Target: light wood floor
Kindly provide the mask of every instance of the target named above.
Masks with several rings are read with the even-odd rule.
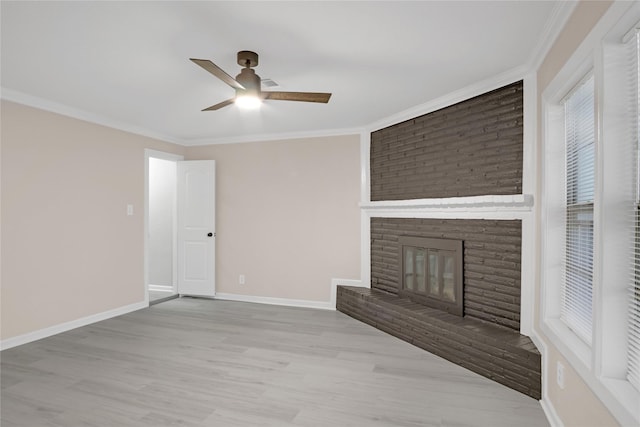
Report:
[[[2,352],[1,357],[2,390],[1,427],[78,426],[245,426],[549,426],[537,401],[434,356],[338,312],[186,298],[181,298]]]

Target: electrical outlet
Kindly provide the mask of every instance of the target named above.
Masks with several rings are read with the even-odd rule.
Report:
[[[558,386],[562,389],[564,389],[565,384],[564,383],[565,379],[564,372],[564,366],[559,360],[557,363],[557,382]]]
[[[245,276],[244,274],[240,274],[239,277],[239,283],[240,285],[244,285],[245,283]]]

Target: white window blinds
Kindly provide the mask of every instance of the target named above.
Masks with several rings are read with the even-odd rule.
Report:
[[[634,113],[629,116],[634,118],[630,124],[630,128],[628,145],[631,149],[631,155],[635,162],[633,181],[634,196],[635,202],[631,212],[632,236],[633,245],[630,252],[631,260],[631,271],[629,289],[628,379],[635,388],[640,391],[640,180],[640,125],[638,117],[640,109],[640,69],[639,65],[640,59],[640,34],[637,30],[627,44],[628,71],[630,92],[629,108]]]
[[[592,75],[581,82],[564,101],[565,117],[566,168],[566,235],[564,267],[564,279],[562,285],[561,319],[586,343],[591,344],[592,336],[592,295],[593,273],[593,226],[595,167],[595,129],[594,100],[594,80]]]

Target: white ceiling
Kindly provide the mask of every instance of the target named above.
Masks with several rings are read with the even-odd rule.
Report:
[[[544,44],[556,17],[560,1],[343,1],[251,2],[243,1],[51,2],[1,1],[1,85],[4,98],[45,104],[114,125],[187,145],[272,135],[332,132],[357,129],[478,82],[528,66]],[[266,101],[259,111],[241,111],[234,105],[210,113],[199,110],[234,96],[234,90],[187,59],[191,57],[210,59],[234,77],[240,70],[235,58],[238,50],[253,50],[261,56],[256,73],[279,83],[279,90],[333,92],[329,104]]]

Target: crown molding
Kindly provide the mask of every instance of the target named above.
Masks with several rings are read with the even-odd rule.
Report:
[[[529,60],[524,64],[484,80],[446,94],[440,97],[383,118],[361,127],[294,132],[257,134],[228,137],[183,139],[170,136],[96,114],[6,88],[0,88],[0,98],[70,117],[139,135],[187,147],[196,146],[270,141],[363,134],[368,133],[414,118],[463,101],[523,79],[529,72],[535,72],[544,59],[578,3],[577,1],[563,1],[557,3],[546,23],[541,36]]]
[[[518,66],[497,75],[449,93],[427,102],[402,111],[374,122],[367,126],[367,130],[371,132],[406,121],[461,102],[518,81],[524,79],[528,72],[527,66]]]
[[[99,115],[17,91],[5,88],[0,88],[0,99],[36,108],[69,117],[119,130],[187,147],[195,146],[253,142],[264,142],[268,141],[349,135],[359,135],[364,132],[364,128],[351,128],[279,133],[246,135],[235,137],[231,137],[192,139],[181,139],[158,133],[154,131],[111,119],[105,116]]]
[[[301,139],[323,137],[341,136],[348,135],[360,135],[366,130],[362,127],[350,128],[306,131],[296,132],[273,133],[246,135],[235,137],[208,138],[183,140],[183,145],[188,146],[198,146],[209,145],[230,144],[256,142],[263,142],[280,140]]]
[[[539,68],[545,58],[579,2],[577,1],[561,1],[556,3],[545,25],[538,42],[526,64],[528,69],[534,72]]]
[[[153,131],[123,122],[118,121],[107,117],[82,110],[52,101],[2,87],[0,90],[0,99],[9,101],[36,108],[69,117],[96,124],[134,134],[154,139],[179,145],[185,145],[182,140]]]

